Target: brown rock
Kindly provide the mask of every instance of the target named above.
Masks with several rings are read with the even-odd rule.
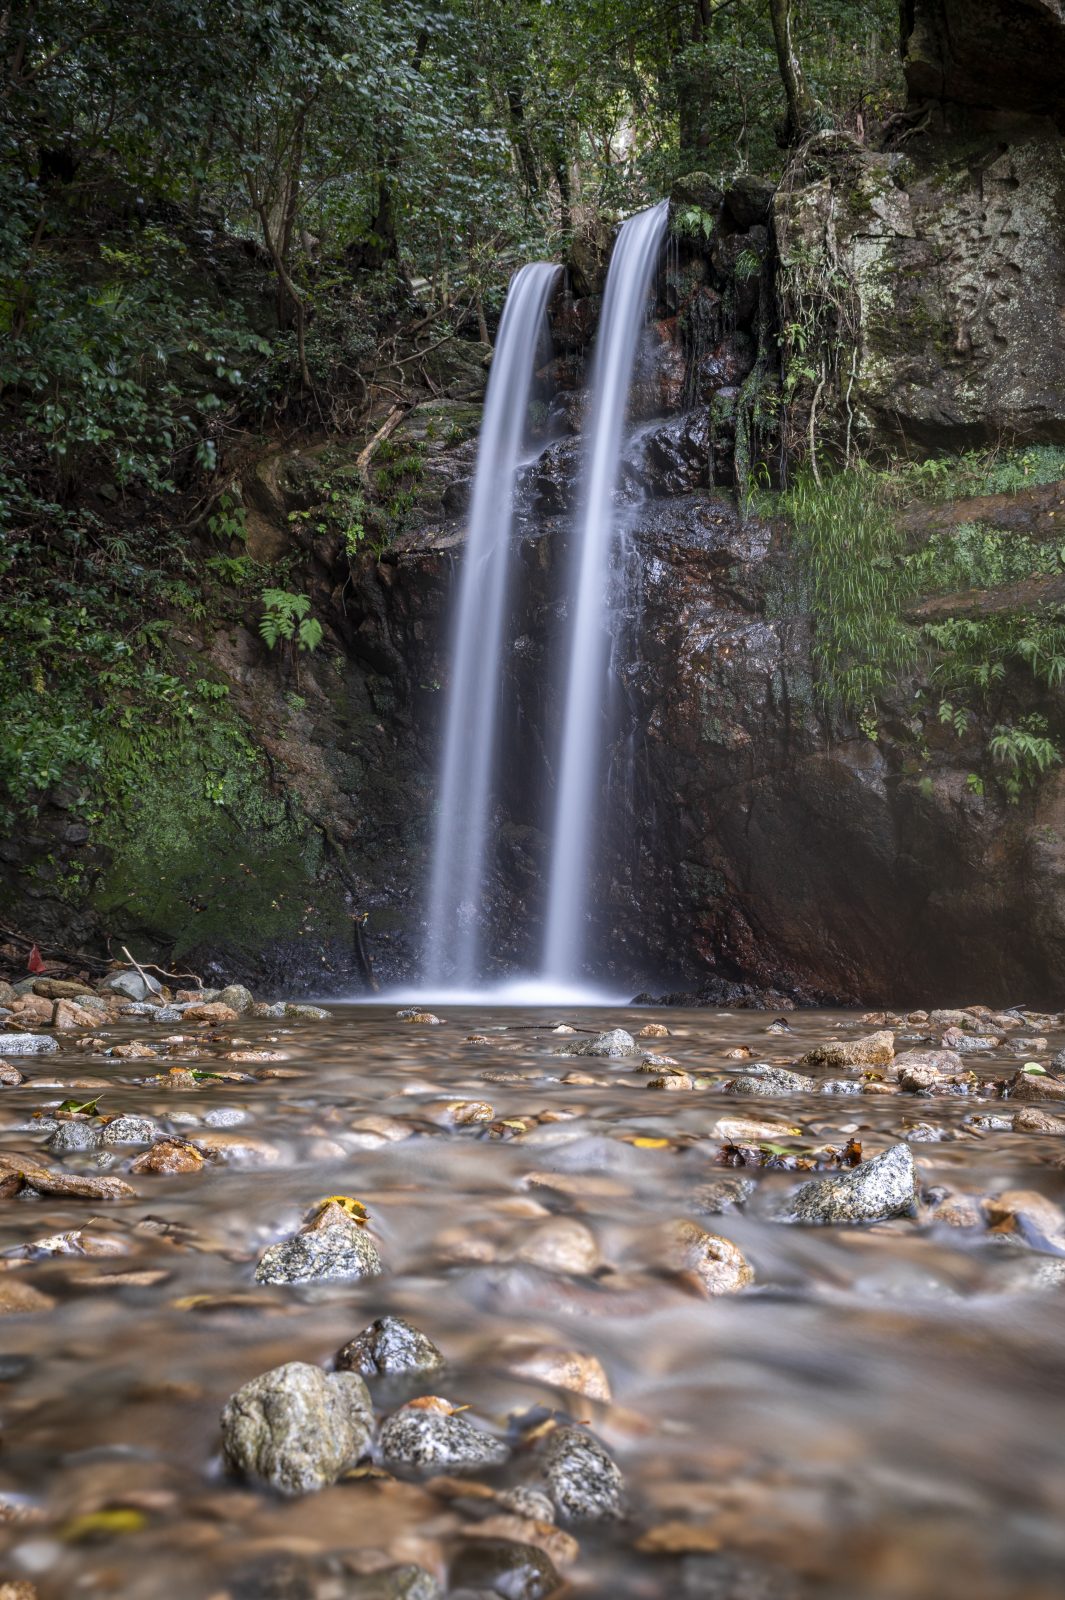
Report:
[[[94,1029],[102,1026],[106,1019],[102,1014],[78,1006],[74,1001],[67,999],[60,999],[54,1002],[51,1026],[57,1029]]]
[[[200,1170],[204,1165],[204,1156],[193,1146],[174,1140],[160,1140],[135,1160],[130,1170],[136,1174],[147,1174],[176,1175]]]
[[[1026,1105],[1014,1116],[1013,1131],[1055,1134],[1065,1134],[1065,1118],[1059,1117],[1041,1109],[1036,1105]]]
[[[19,1086],[27,1081],[25,1076],[19,1068],[4,1060],[0,1060],[0,1087],[10,1087]]]
[[[611,1199],[627,1196],[631,1190],[619,1180],[597,1174],[539,1171],[527,1173],[524,1182],[535,1188],[540,1187],[577,1198]]]
[[[50,1023],[53,1010],[53,1002],[31,993],[19,997],[10,1008],[13,1017],[20,1022],[27,1023],[31,1022]]]
[[[39,977],[34,981],[32,992],[36,995],[54,1001],[63,999],[74,1000],[82,996],[93,997],[94,992],[89,984],[83,981],[64,980],[46,977]]]
[[[280,1158],[280,1152],[277,1147],[255,1137],[237,1132],[219,1131],[196,1135],[194,1142],[197,1149],[224,1162],[233,1164],[262,1166],[272,1164]]]
[[[43,1167],[33,1157],[6,1150],[0,1153],[0,1181],[6,1189],[8,1182],[14,1183],[11,1193],[17,1193],[20,1187],[26,1186],[42,1194],[101,1200],[112,1200],[135,1195],[136,1190],[118,1177],[77,1175]]]
[[[202,1022],[218,1024],[234,1022],[239,1020],[239,1013],[232,1008],[220,1002],[202,1002],[190,1006],[183,1014],[183,1021],[192,1022]]]
[[[578,1219],[570,1217],[556,1217],[535,1226],[525,1238],[516,1254],[516,1259],[547,1271],[577,1276],[591,1275],[601,1263],[597,1242],[590,1228]]]
[[[23,1281],[12,1271],[0,1274],[0,1316],[37,1314],[52,1310],[57,1303],[53,1297],[42,1292],[29,1283]]]
[[[1036,1247],[1065,1248],[1065,1217],[1057,1206],[1036,1191],[1010,1190],[984,1201],[984,1211],[993,1230],[997,1232],[1014,1233]]]
[[[433,1120],[448,1123],[454,1126],[467,1126],[491,1121],[495,1115],[492,1106],[486,1102],[457,1100],[444,1102],[433,1102],[423,1107],[424,1113]]]
[[[805,1054],[798,1063],[799,1067],[824,1066],[836,1068],[846,1066],[887,1066],[894,1060],[894,1034],[889,1030],[882,1030],[854,1040],[841,1040],[817,1047]]]
[[[580,1549],[577,1539],[551,1522],[501,1512],[479,1523],[470,1524],[463,1531],[466,1538],[499,1539],[540,1549],[559,1568],[572,1565],[578,1558]]]
[[[612,1397],[607,1375],[597,1358],[579,1351],[539,1347],[509,1357],[506,1364],[509,1370],[517,1375],[539,1382],[571,1391],[599,1401],[609,1402]]]
[[[954,1193],[946,1196],[932,1211],[932,1221],[953,1227],[962,1228],[981,1227],[985,1223],[980,1201],[974,1196],[962,1193]]]
[[[1065,1100],[1065,1082],[1044,1073],[1027,1073],[1020,1070],[1003,1084],[1002,1091],[1003,1095],[1015,1100],[1029,1102]]]
[[[643,1038],[662,1038],[670,1036],[670,1031],[665,1025],[658,1023],[646,1023],[638,1032],[636,1037]]]
[[[736,1245],[721,1236],[710,1233],[685,1218],[666,1224],[662,1234],[664,1264],[710,1296],[738,1292],[754,1282],[754,1273],[742,1252]]]
[[[644,1554],[656,1555],[705,1554],[717,1551],[721,1544],[721,1536],[707,1525],[676,1520],[672,1520],[657,1525],[645,1531],[636,1542],[636,1549]]]

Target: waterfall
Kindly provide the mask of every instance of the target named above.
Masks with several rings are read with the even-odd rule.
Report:
[[[616,519],[614,505],[624,424],[637,344],[668,213],[666,201],[627,220],[620,231],[610,263],[592,373],[592,410],[571,585],[570,635],[561,750],[552,837],[547,911],[543,951],[543,978],[568,987],[580,980],[583,963],[595,809],[603,784],[602,760],[609,654],[604,612],[613,552]]]
[[[483,980],[481,937],[495,749],[513,513],[514,480],[524,433],[532,376],[548,298],[559,268],[546,262],[525,266],[511,279],[488,381],[450,655],[452,670],[448,695],[423,973],[427,982],[474,986]]]

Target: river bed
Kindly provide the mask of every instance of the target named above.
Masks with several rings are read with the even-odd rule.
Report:
[[[135,1192],[113,1203],[20,1191],[0,1201],[1,1278],[40,1292],[37,1308],[1,1319],[0,1572],[34,1584],[42,1600],[96,1594],[151,1600],[364,1595],[360,1574],[414,1562],[446,1588],[448,1565],[497,1507],[494,1476],[408,1483],[365,1463],[322,1492],[289,1501],[224,1474],[218,1416],[229,1395],[262,1372],[294,1359],[328,1367],[336,1350],[377,1317],[395,1312],[428,1335],[448,1361],[431,1379],[371,1382],[378,1417],[419,1393],[438,1394],[513,1445],[518,1470],[538,1425],[562,1417],[590,1426],[625,1476],[625,1515],[612,1523],[573,1527],[561,1571],[566,1595],[772,1600],[809,1596],[1051,1600],[1065,1571],[1064,1246],[1059,1236],[988,1224],[983,1202],[1005,1191],[1036,1191],[1061,1206],[1063,1137],[972,1124],[1019,1109],[992,1091],[1023,1059],[1009,1042],[965,1057],[976,1093],[901,1094],[886,1073],[811,1067],[814,1080],[861,1080],[870,1092],[742,1098],[723,1086],[752,1063],[791,1067],[812,1046],[864,1036],[882,1023],[846,1012],[792,1011],[774,1033],[770,1014],[748,1011],[494,1009],[472,1004],[439,1009],[440,1026],[400,1020],[394,1006],[330,1006],[328,1022],[250,1021],[208,1030],[125,1021],[47,1058],[19,1058],[27,1082],[0,1090],[0,1153],[29,1152],[50,1169],[122,1176]],[[917,1167],[917,1214],[856,1226],[799,1227],[773,1218],[780,1201],[817,1172],[787,1170],[791,1157],[855,1142],[863,1159],[908,1141]],[[386,1270],[359,1282],[259,1285],[255,1262],[331,1194],[361,1201]],[[130,1175],[137,1149],[55,1154],[35,1113],[99,1095],[98,1114],[147,1116],[208,1152],[197,1171]],[[664,1229],[681,1217],[737,1245],[755,1276],[740,1292],[710,1295],[671,1258]],[[638,1059],[564,1058],[557,1051],[619,1026],[687,1072],[697,1087],[656,1093]],[[714,1131],[721,1118],[777,1124],[780,1137],[752,1141],[772,1166],[734,1166],[743,1143]],[[205,1078],[181,1089],[139,1081],[187,1061],[199,1069],[237,1071],[246,1081]],[[558,1350],[581,1357],[584,1393],[536,1377]],[[161,1061],[107,1057],[103,1049],[141,1039],[166,1052]],[[914,1049],[943,1030],[898,1020],[895,1049]],[[93,1255],[28,1248],[81,1230]],[[1036,1060],[1047,1066],[1065,1039],[1057,1018]],[[719,1180],[754,1182],[721,1201]],[[240,1051],[269,1051],[274,1060],[229,1060]],[[669,1037],[638,1038],[648,1024],[663,1024]],[[574,1218],[573,1238],[546,1225]]]

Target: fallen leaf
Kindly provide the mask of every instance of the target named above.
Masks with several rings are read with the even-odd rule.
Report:
[[[720,1549],[720,1538],[704,1525],[687,1523],[678,1520],[664,1523],[646,1531],[636,1542],[635,1548],[643,1554],[660,1554],[708,1553]]]

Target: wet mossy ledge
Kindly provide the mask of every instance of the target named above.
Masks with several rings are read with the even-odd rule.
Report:
[[[8,842],[4,867],[10,889],[7,917],[47,942],[131,947],[141,959],[203,972],[207,981],[242,980],[272,989],[310,992],[349,984],[354,976],[351,896],[333,859],[325,830],[308,815],[294,791],[275,781],[251,725],[230,714],[202,726],[159,726],[148,740],[107,742],[103,775],[81,774],[82,782],[56,785]]]

